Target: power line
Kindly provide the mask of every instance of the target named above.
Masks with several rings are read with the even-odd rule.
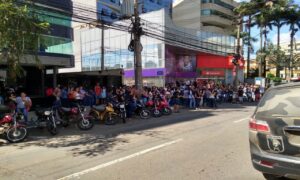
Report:
[[[176,44],[187,47],[191,47],[196,48],[202,50],[215,52],[223,54],[227,52],[217,50],[219,46],[219,48],[227,48],[231,46],[226,47],[226,46],[215,43],[207,42],[194,38],[195,36],[182,31],[165,26],[155,23],[150,22],[143,19],[142,21],[146,22],[147,24],[143,26],[144,35],[157,39],[170,44]],[[103,20],[105,16],[97,11],[98,10],[93,11],[92,8],[86,7],[80,5],[79,7],[73,5],[73,13],[69,12],[63,12],[72,17],[71,21],[89,24],[95,24],[94,22],[98,21],[99,22],[105,24],[105,26],[116,30],[129,32],[131,24],[127,21],[121,21],[110,23],[108,23]],[[35,12],[36,13],[42,15],[60,19],[69,20],[70,22],[70,19],[48,14],[47,13]],[[202,45],[197,45],[189,43],[182,41],[187,39],[195,42]],[[86,14],[94,16],[98,16],[95,18],[88,16],[84,16],[76,13],[80,13],[83,12]],[[46,8],[51,11],[57,12],[56,10],[50,7]],[[208,46],[217,46],[217,48],[211,48]],[[64,11],[66,7],[61,7]],[[98,19],[100,14],[101,20]],[[207,46],[208,47],[203,47],[203,44]],[[173,37],[179,37],[176,39]]]

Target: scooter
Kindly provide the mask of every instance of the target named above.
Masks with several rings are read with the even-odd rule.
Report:
[[[18,122],[18,120],[22,120],[22,117],[24,117],[20,114],[15,112],[11,113],[9,109],[7,107],[3,107],[2,105],[1,110],[2,112],[0,116],[0,135],[4,135],[7,140],[12,143],[15,143],[23,141],[27,136],[28,135],[26,127]]]

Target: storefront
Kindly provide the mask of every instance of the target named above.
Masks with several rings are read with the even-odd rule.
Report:
[[[224,83],[228,84],[232,84],[235,76],[237,74],[240,82],[243,82],[244,79],[243,74],[244,65],[244,61],[242,60],[239,61],[239,67],[237,71],[236,68],[233,64],[232,61],[233,56],[222,56],[204,53],[199,53],[197,56],[197,70],[198,74],[197,79],[211,79],[218,80]]]
[[[143,85],[146,86],[150,86],[148,87],[155,86],[162,87],[165,85],[165,81],[166,69],[164,68],[154,68],[150,69],[143,69],[142,73],[143,77]],[[124,84],[129,85],[135,85],[134,70],[125,70],[124,73]]]

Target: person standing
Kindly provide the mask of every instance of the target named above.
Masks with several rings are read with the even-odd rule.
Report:
[[[101,94],[101,102],[102,104],[106,103],[107,95],[107,91],[106,87],[103,87]]]
[[[195,94],[192,87],[191,89],[190,87],[189,96],[189,108],[191,109],[195,109],[196,107]]]
[[[24,92],[21,92],[20,97],[19,95],[16,99],[17,108],[17,112],[19,112],[23,114],[24,116],[25,124],[27,124],[28,120],[28,113],[32,105],[32,103],[31,99],[27,96],[26,95]]]
[[[238,95],[239,103],[243,104],[241,103],[243,103],[243,98],[244,92],[242,87],[240,87],[238,91]]]
[[[174,106],[174,113],[179,113],[180,98],[179,95],[180,97],[180,93],[178,89],[174,91],[172,98],[172,102]]]
[[[100,103],[102,90],[99,84],[100,83],[96,83],[95,88],[94,86],[94,90],[96,98],[96,104],[99,104]]]

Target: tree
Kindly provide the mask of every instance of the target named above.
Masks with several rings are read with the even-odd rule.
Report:
[[[272,68],[276,68],[276,77],[280,77],[280,70],[284,68],[282,67],[286,67],[285,66],[288,58],[284,51],[281,50],[279,46],[279,49],[276,47],[271,43],[270,43],[265,51],[265,56],[268,66]]]
[[[248,20],[247,25],[248,29],[249,37],[251,37],[251,28],[253,25],[252,20],[255,20],[255,22],[260,29],[260,41],[261,39],[260,45],[260,49],[262,49],[258,52],[264,52],[262,51],[266,48],[267,42],[267,27],[271,29],[275,24],[275,23],[279,22],[279,25],[282,24],[281,19],[282,18],[280,18],[274,22],[274,18],[280,17],[283,15],[278,13],[276,17],[275,14],[275,9],[284,9],[290,1],[286,0],[273,0],[269,1],[263,0],[250,0],[250,2],[243,2],[234,10],[236,14],[238,14],[244,16],[248,16]],[[263,72],[262,65],[264,65],[264,70],[265,68],[265,60],[261,58],[260,62],[261,60],[259,67],[259,76],[262,76]],[[250,58],[250,45],[248,45],[248,61]],[[280,35],[280,29],[282,25],[281,25],[278,32]],[[249,70],[249,67],[246,68]],[[264,36],[264,40],[263,42],[263,38]],[[263,49],[263,45],[264,43],[264,47]]]
[[[291,36],[290,45],[290,56],[288,64],[289,73],[289,77],[290,79],[292,75],[293,76],[292,68],[293,64],[292,64],[294,60],[293,61],[294,43],[294,38],[297,31],[299,30],[300,26],[300,14],[299,7],[295,5],[289,8],[285,14],[286,24],[289,25],[290,33],[291,31],[290,38]]]
[[[10,81],[15,82],[16,78],[21,76],[23,71],[21,64],[21,60],[25,54],[33,54],[38,64],[37,51],[38,53],[38,40],[42,32],[47,32],[49,24],[38,20],[38,16],[29,8],[34,4],[30,1],[25,1],[21,2],[16,0],[0,0],[0,60],[4,61],[7,65],[7,73]]]
[[[241,35],[244,36],[243,41],[243,45],[246,44],[247,44],[248,48],[247,53],[247,78],[251,77],[250,76],[250,53],[252,52],[253,48],[253,46],[251,42],[255,42],[255,38],[254,40],[251,36],[251,27],[255,26],[254,25],[252,22],[252,15],[256,13],[257,11],[257,9],[255,7],[255,3],[253,2],[248,2],[250,3],[245,2],[241,2],[239,6],[238,7],[234,9],[234,13],[238,15],[239,16],[244,16],[242,17],[248,16],[248,20],[246,25],[248,29],[247,36],[248,36],[246,41],[246,35]]]
[[[281,29],[286,23],[284,18],[287,6],[288,5],[287,2],[281,5],[275,5],[271,12],[271,15],[270,20],[271,18],[270,26],[271,24],[270,28],[272,31],[272,27],[275,26],[277,29],[277,49],[281,48],[280,47],[280,31]]]

